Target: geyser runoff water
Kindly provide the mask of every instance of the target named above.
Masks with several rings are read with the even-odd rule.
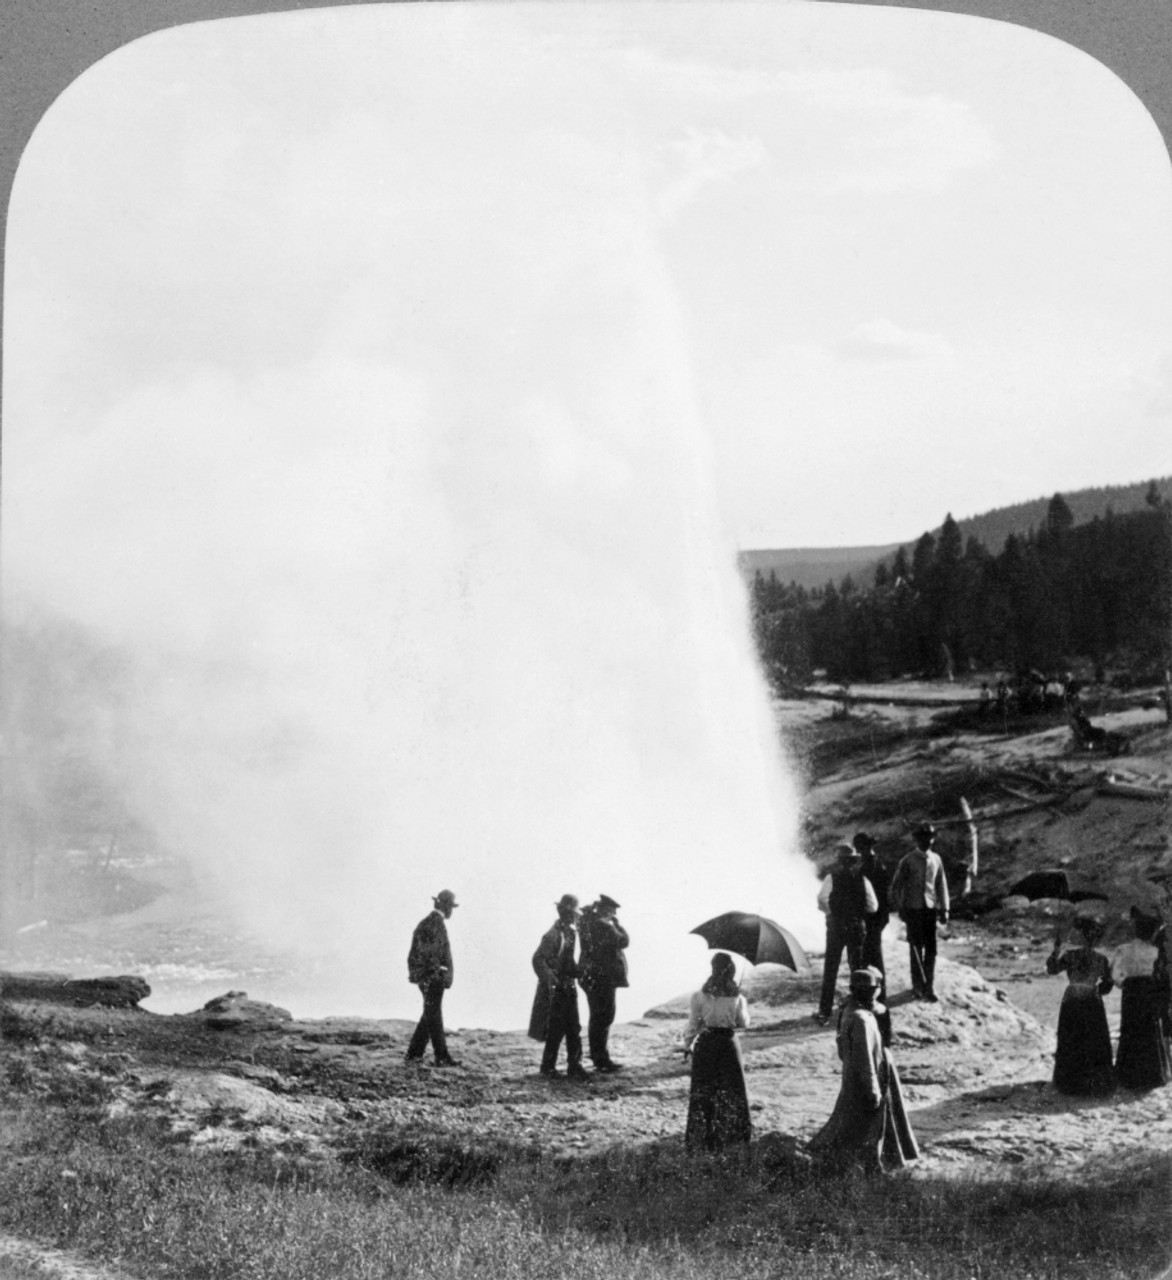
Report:
[[[240,137],[241,154],[202,138],[203,185],[163,167],[153,207],[165,227],[122,252],[122,292],[88,317],[99,348],[109,308],[156,308],[155,332],[142,356],[120,347],[123,383],[102,388],[85,423],[55,424],[43,403],[20,393],[22,348],[11,350],[4,556],[6,589],[71,618],[134,655],[134,695],[119,706],[118,769],[131,803],[163,841],[227,890],[239,920],[273,944],[319,958],[315,994],[279,993],[298,1015],[416,1016],[419,1000],[405,973],[410,932],[441,888],[453,889],[456,981],[444,1008],[452,1026],[523,1027],[534,983],[529,959],[561,893],[614,896],[631,935],[631,990],[620,995],[620,1020],[701,983],[709,955],[692,927],[726,909],[762,911],[816,942],[813,871],[796,849],[796,807],[752,649],[745,595],[712,493],[708,434],[691,382],[689,336],[664,238],[664,211],[637,144],[616,120],[559,98],[549,116],[511,121],[509,146],[493,144],[490,178],[464,119],[424,147],[383,146],[370,100],[287,156]],[[12,208],[10,327],[20,333],[23,309],[39,305],[33,271],[21,272],[22,237],[53,200],[53,149],[72,118],[66,100],[25,158]],[[83,166],[60,221],[100,260],[108,186]],[[135,45],[90,74],[100,106],[109,77],[144,75],[145,52]],[[135,173],[149,172],[154,136],[139,117],[118,132]],[[184,47],[183,73],[198,87],[217,51]],[[463,68],[465,103],[496,78]],[[165,244],[169,276],[160,285],[148,256]],[[319,289],[307,243],[331,260]],[[270,83],[259,111],[298,89]],[[554,70],[541,64],[524,81],[533,92]],[[395,81],[370,69],[370,95]],[[424,76],[408,89],[437,101]]]

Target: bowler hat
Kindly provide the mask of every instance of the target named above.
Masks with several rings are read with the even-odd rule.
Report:
[[[880,980],[875,969],[869,967],[851,971],[849,982],[852,989],[875,989],[879,987]]]
[[[577,896],[568,893],[563,895],[559,901],[555,904],[559,911],[566,910],[578,911],[579,905],[579,900]]]
[[[919,843],[930,843],[935,837],[937,833],[936,828],[930,823],[922,823],[915,828],[912,833],[914,839]]]
[[[841,841],[836,846],[836,851],[837,855],[840,860],[854,859],[861,856],[855,846],[849,842],[845,841]]]
[[[853,838],[853,844],[856,849],[873,848],[877,841],[867,831],[858,831]]]
[[[446,905],[453,908],[459,905],[456,901],[454,893],[449,889],[443,889],[437,894],[433,900],[437,906]]]

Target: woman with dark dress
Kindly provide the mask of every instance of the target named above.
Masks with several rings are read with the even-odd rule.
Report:
[[[1056,933],[1054,949],[1046,961],[1047,972],[1052,975],[1064,972],[1069,976],[1060,1006],[1053,1083],[1059,1092],[1071,1095],[1101,1096],[1111,1093],[1114,1087],[1110,1033],[1102,997],[1114,987],[1110,964],[1106,956],[1094,948],[1103,935],[1102,926],[1093,918],[1081,917],[1075,921],[1076,945],[1062,947],[1061,933]]]
[[[1172,1055],[1169,1050],[1170,996],[1169,968],[1164,942],[1164,926],[1159,916],[1151,916],[1133,907],[1131,913],[1135,937],[1117,950],[1112,962],[1112,973],[1122,992],[1120,1033],[1115,1065],[1117,1082],[1126,1089],[1144,1090],[1160,1087],[1172,1079]]]
[[[684,1142],[688,1149],[714,1151],[735,1144],[748,1144],[751,1136],[751,1122],[741,1052],[735,1031],[749,1025],[748,1007],[736,981],[735,961],[727,953],[717,953],[712,959],[711,976],[691,998],[689,1018],[684,1034],[685,1053],[692,1055],[691,1086]]]

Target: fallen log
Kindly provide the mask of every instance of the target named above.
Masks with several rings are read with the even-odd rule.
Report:
[[[1098,794],[1107,796],[1134,799],[1144,801],[1166,802],[1169,798],[1169,793],[1159,788],[1117,781],[1112,777],[1108,777],[1098,786]]]

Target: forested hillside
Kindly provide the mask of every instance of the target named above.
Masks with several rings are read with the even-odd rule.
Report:
[[[880,565],[890,566],[900,544],[855,547],[748,549],[738,552],[738,565],[747,582],[752,582],[758,571],[767,579],[772,571],[781,583],[798,585],[807,589],[820,588],[849,574],[857,587],[871,587]],[[1160,497],[1172,499],[1172,478],[1167,477],[1133,484],[1087,488],[1063,495],[1076,525],[1086,524],[1097,516],[1120,515],[1144,509],[1153,483]],[[962,539],[975,538],[991,550],[998,551],[1012,533],[1023,537],[1044,524],[1050,499],[1042,497],[957,520]],[[910,553],[914,543],[905,544],[905,552]],[[930,530],[938,538],[943,529]]]
[[[878,567],[873,586],[861,587],[849,576],[816,591],[781,582],[775,574],[756,574],[752,586],[754,623],[761,656],[772,678],[781,686],[804,682],[819,668],[833,681],[872,681],[912,674],[940,674],[972,668],[1064,670],[1077,665],[1118,666],[1137,676],[1159,676],[1172,660],[1172,504],[1152,481],[1141,510],[1101,516],[1079,525],[1070,504],[1059,494],[1049,500],[1039,526],[1023,535],[1011,534],[996,553],[948,516],[937,534],[923,533],[909,554],[904,548]]]

